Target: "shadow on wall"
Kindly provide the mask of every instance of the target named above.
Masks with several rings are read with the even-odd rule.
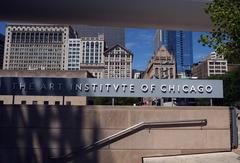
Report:
[[[0,163],[38,163],[67,162],[62,160],[54,161],[49,159],[49,156],[61,156],[78,150],[87,145],[92,143],[98,139],[99,131],[96,121],[87,121],[81,107],[61,106],[28,106],[20,105],[16,106],[10,105],[2,105],[0,108]],[[98,163],[98,155],[97,151],[85,156],[77,156],[79,153],[71,159],[68,160],[68,162],[77,163],[81,162],[88,163]]]

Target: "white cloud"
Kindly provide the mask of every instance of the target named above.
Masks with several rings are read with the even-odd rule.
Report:
[[[137,43],[135,42],[127,42],[126,45],[127,48],[130,49],[135,48],[133,47],[137,46]]]
[[[195,54],[193,55],[193,59],[194,63],[196,63],[203,60],[208,54],[204,53],[198,53],[200,54]]]

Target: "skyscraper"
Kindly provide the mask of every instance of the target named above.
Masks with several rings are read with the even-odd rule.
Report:
[[[81,42],[80,47],[81,45],[82,52],[80,60],[81,63],[88,64],[93,64],[104,63],[104,54],[103,56],[104,50],[104,35],[102,34],[100,34],[96,37],[81,37]]]
[[[192,37],[192,32],[188,31],[174,31],[162,30],[158,30],[156,31],[155,42],[155,52],[161,45],[165,45],[169,52],[174,55],[174,56],[176,60],[176,67],[177,73],[184,72],[187,70],[190,70],[191,66],[193,63],[193,56]],[[158,37],[159,39],[156,38]],[[160,42],[159,40],[160,38]]]
[[[81,43],[81,39],[77,38],[71,38],[70,40],[69,38],[69,43],[68,48],[69,46],[68,55],[68,70],[80,70],[80,65],[81,51],[82,53],[80,45]]]
[[[0,34],[0,68],[1,70],[3,66],[3,62],[4,50],[4,42],[5,38],[4,35]]]
[[[104,36],[105,42],[107,47],[110,48],[118,44],[124,46],[125,46],[125,32],[124,28],[116,27],[98,27],[94,26],[80,25],[72,25],[73,29],[77,32],[79,38],[82,37],[98,37],[98,34],[104,34]]]
[[[94,77],[99,78],[103,78],[104,76],[104,35],[102,34],[100,34],[95,37],[81,37],[80,47],[81,51],[80,56],[80,69],[89,71]]]
[[[68,40],[71,35],[73,35],[71,28],[69,26],[59,25],[45,25],[23,24],[11,24],[13,25],[8,25],[6,29],[6,33],[4,59],[3,69],[8,70],[67,70],[68,68],[67,60],[68,52]]]

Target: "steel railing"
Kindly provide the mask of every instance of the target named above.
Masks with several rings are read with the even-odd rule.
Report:
[[[82,155],[86,154],[90,152],[95,151],[103,147],[120,140],[133,134],[145,129],[158,128],[164,128],[183,127],[206,126],[207,124],[207,120],[205,119],[201,119],[199,120],[192,120],[178,121],[158,122],[142,122],[123,130],[105,138],[98,141],[90,145],[84,147],[76,151],[74,151],[68,154],[58,157],[49,157],[51,160],[59,162],[61,161],[66,162],[71,160],[75,157],[78,157]]]

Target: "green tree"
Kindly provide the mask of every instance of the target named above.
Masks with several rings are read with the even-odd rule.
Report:
[[[216,75],[208,78],[211,79],[218,79],[223,80],[223,85],[224,99],[214,99],[213,102],[214,105],[228,105],[226,106],[235,105],[240,106],[240,70],[232,72],[229,72],[224,75]]]
[[[234,63],[239,63],[240,61],[240,0],[213,0],[212,2],[208,3],[205,9],[205,12],[210,16],[212,23],[213,28],[211,33],[204,35],[203,34],[200,38],[199,42],[201,42],[204,46],[208,46],[214,49],[219,55],[223,55],[229,62]]]

